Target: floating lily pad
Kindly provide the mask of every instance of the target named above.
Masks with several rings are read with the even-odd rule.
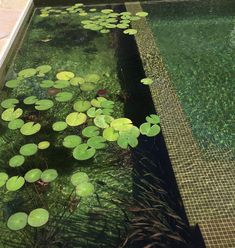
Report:
[[[21,176],[14,176],[10,178],[9,178],[7,182],[6,183],[6,189],[9,191],[16,191],[20,189],[24,184],[25,183],[25,179]]]
[[[89,180],[89,178],[87,174],[83,172],[78,172],[74,173],[71,177],[71,183],[75,186],[76,186],[82,183],[90,181]]]
[[[38,149],[43,150],[49,148],[50,144],[50,142],[46,141],[42,141],[38,143]]]
[[[75,77],[74,73],[73,73],[69,71],[63,71],[58,73],[57,72],[56,78],[59,80],[69,80]]]
[[[90,108],[87,112],[87,115],[92,118],[93,118],[102,114],[104,112],[100,109],[96,109],[95,107]]]
[[[113,129],[115,128],[109,127],[105,129],[104,128],[103,135],[104,139],[106,139],[108,141],[116,141],[118,139],[119,135],[119,134],[118,132]]]
[[[141,17],[145,17],[149,15],[148,14],[147,12],[137,12],[136,15],[137,16]]]
[[[35,103],[36,104],[35,109],[42,111],[47,110],[53,107],[54,105],[53,101],[52,101],[48,99],[43,99],[45,100],[40,100]]]
[[[13,108],[19,103],[19,100],[14,98],[10,98],[8,99],[7,99],[1,102],[1,106],[6,109]]]
[[[55,180],[58,176],[58,174],[56,170],[54,169],[48,169],[44,171],[43,172],[41,175],[41,180],[44,182],[51,182]]]
[[[75,102],[73,106],[74,110],[80,112],[84,112],[88,110],[91,106],[90,102],[88,101],[84,101],[80,100],[76,102]]]
[[[156,124],[152,125],[149,123],[144,123],[140,126],[140,130],[141,134],[145,135],[149,137],[151,137],[155,136],[160,133],[160,126]]]
[[[52,67],[49,65],[42,65],[40,66],[39,66],[35,69],[41,74],[45,74],[51,71]]]
[[[117,142],[117,143],[121,148],[126,149],[128,148],[128,144],[129,145],[133,148],[137,146],[138,144],[138,139],[135,137],[130,135],[120,134],[119,135]]]
[[[10,80],[6,82],[5,86],[9,88],[14,88],[18,87],[21,82],[19,79],[13,79],[15,80]]]
[[[7,174],[4,172],[0,172],[0,188],[4,186],[7,181],[9,177],[8,174]]]
[[[104,9],[100,11],[102,12],[100,13],[108,14],[113,12],[113,10],[111,9]]]
[[[57,121],[59,122],[55,122],[52,126],[52,129],[55,131],[59,131],[57,132],[65,130],[67,127],[68,126],[66,122],[62,121]]]
[[[27,172],[24,177],[26,179],[24,180],[30,183],[33,183],[37,181],[41,178],[42,172],[40,169],[36,168],[34,169],[32,169]]]
[[[106,108],[108,109],[104,108],[106,109],[102,109],[102,114],[107,115],[111,115],[112,114],[114,110],[111,108]]]
[[[77,135],[70,135],[65,137],[63,142],[63,146],[67,148],[74,148],[81,144],[82,140],[81,137],[80,137]]]
[[[160,117],[158,115],[152,114],[151,115],[146,117],[146,121],[149,123],[154,124],[159,124],[160,122]]]
[[[92,148],[88,148],[90,147],[86,144],[81,144],[77,146],[73,151],[73,157],[77,160],[87,160],[91,158],[95,155],[96,151],[96,149]]]
[[[93,148],[97,149],[101,149],[105,148],[106,144],[105,145],[106,140],[101,136],[96,136],[89,138],[87,142],[88,145]]]
[[[8,124],[8,128],[12,130],[15,130],[20,128],[24,125],[24,121],[21,119],[17,119],[10,121]]]
[[[61,92],[57,94],[55,98],[57,101],[62,102],[66,102],[71,100],[73,96],[73,94],[69,92]]]
[[[24,156],[20,155],[16,155],[12,157],[9,161],[9,165],[12,167],[18,167],[22,165],[25,161],[25,160]]]
[[[71,85],[76,86],[80,85],[85,83],[85,79],[81,77],[75,77],[71,79],[70,82]]]
[[[91,105],[97,108],[100,108],[101,106],[101,104],[102,102],[108,100],[106,98],[102,97],[97,97],[96,99],[92,99],[91,101]]]
[[[66,123],[70,126],[78,126],[86,122],[87,118],[86,114],[82,113],[75,112],[71,113],[66,117]]]
[[[31,211],[28,217],[28,224],[33,227],[40,227],[44,225],[48,222],[49,218],[49,212],[46,210],[42,208],[37,208],[39,209],[33,209],[35,210]]]
[[[141,19],[139,16],[133,16],[129,19],[132,21],[137,21]]]
[[[95,126],[89,126],[85,128],[82,130],[82,135],[89,138],[91,137],[98,136],[99,134],[99,128],[98,128]]]
[[[35,104],[38,100],[39,99],[35,96],[30,96],[28,97],[27,97],[23,100],[24,104],[29,105]]]
[[[101,33],[103,34],[110,33],[110,30],[106,29],[101,29],[100,32]]]
[[[34,76],[37,72],[36,69],[32,68],[29,68],[25,69],[19,72],[18,74],[20,77],[27,78]]]
[[[54,82],[54,88],[58,89],[62,89],[67,87],[71,84],[67,81],[65,80],[58,80]]]
[[[43,88],[49,88],[54,86],[54,81],[50,80],[44,80],[40,83],[40,87]]]
[[[137,30],[135,29],[127,29],[123,31],[124,34],[133,35],[137,34]]]
[[[80,88],[82,91],[91,91],[95,89],[96,89],[96,85],[93,83],[85,83],[81,85]]]
[[[23,114],[23,110],[19,108],[15,109],[13,108],[9,108],[7,109],[3,112],[1,116],[2,120],[6,121],[10,121],[14,120],[18,118]]]
[[[102,129],[109,127],[111,122],[115,119],[114,118],[110,116],[106,115],[100,115],[96,117],[95,116],[94,123],[97,127],[104,128]]]
[[[38,146],[37,145],[33,143],[31,143],[23,145],[20,149],[20,154],[24,156],[31,156],[37,153],[38,149]]]
[[[143,78],[143,80],[142,78],[140,82],[145,85],[151,85],[153,82],[153,80],[149,78]]]
[[[120,118],[113,120],[111,123],[111,127],[115,128],[114,129],[114,130],[119,131],[126,131],[132,128],[133,126],[132,121],[130,119],[126,118]]]
[[[10,230],[15,231],[21,230],[22,229],[27,225],[27,221],[28,215],[26,213],[22,212],[18,212],[10,216],[7,222],[7,226]]]
[[[102,108],[108,108],[106,109],[110,108],[113,108],[114,106],[114,102],[109,100],[105,100],[100,102],[102,103],[100,104]]]
[[[94,193],[95,189],[93,185],[94,184],[92,184],[88,182],[86,182],[79,184],[76,188],[76,194],[81,197],[86,197],[90,196]]]
[[[29,136],[27,135],[32,135],[40,131],[41,127],[42,126],[38,123],[30,122],[25,123],[21,128],[20,131],[23,135]]]
[[[126,29],[130,26],[127,24],[123,24],[125,23],[121,24],[117,24],[116,27],[120,29]]]

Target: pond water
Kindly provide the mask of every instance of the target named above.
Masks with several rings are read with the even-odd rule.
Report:
[[[1,133],[0,142],[1,170],[0,179],[2,196],[0,201],[1,209],[1,247],[125,247],[142,247],[145,242],[143,238],[133,243],[125,242],[132,227],[137,228],[143,207],[155,207],[156,214],[152,212],[143,217],[146,227],[153,218],[165,231],[174,234],[165,237],[161,232],[161,228],[156,230],[164,236],[155,242],[170,244],[172,241],[176,247],[183,247],[183,237],[178,229],[184,222],[173,209],[177,204],[177,189],[173,187],[171,194],[176,202],[172,204],[165,190],[166,185],[156,178],[156,173],[161,174],[154,161],[156,156],[158,162],[164,164],[167,159],[160,159],[161,149],[156,146],[164,141],[154,137],[160,132],[159,121],[156,115],[145,121],[146,115],[155,114],[150,97],[148,87],[139,82],[144,75],[143,70],[133,79],[121,66],[126,65],[131,70],[133,63],[138,62],[138,52],[129,53],[129,60],[125,60],[124,52],[119,47],[119,32],[111,30],[116,17],[112,10],[105,10],[101,15],[106,16],[111,14],[109,23],[102,33],[93,25],[83,28],[89,22],[83,22],[88,16],[81,5],[74,8],[57,8],[54,12],[50,9],[36,9],[23,42],[9,70],[0,96],[2,119],[0,123]],[[88,15],[95,20],[100,7],[96,9],[92,7]],[[126,86],[127,80],[134,80],[137,86],[132,87]],[[134,40],[121,32],[123,38],[132,43]],[[132,170],[137,161],[142,170]],[[146,123],[145,129],[140,132],[138,128],[142,123]],[[139,139],[140,144],[133,155],[131,147],[136,147]],[[134,124],[128,119],[119,119],[125,117],[133,118]],[[134,93],[128,92],[129,88],[138,90]],[[148,233],[155,232],[151,228],[152,222]],[[149,168],[156,168],[150,174]],[[19,211],[24,214],[15,216]],[[137,226],[131,226],[132,222]]]
[[[234,103],[235,47],[235,16],[234,11],[235,5],[234,1],[226,0],[228,1],[200,1],[162,2],[153,5],[149,4],[143,5],[144,9],[150,13],[149,18],[149,23],[155,35],[157,44],[160,50],[161,55],[172,82],[175,87],[184,110],[187,116],[194,135],[201,147],[205,149],[213,149],[228,152],[230,152],[229,158],[234,157],[235,139],[233,135],[234,117]]]

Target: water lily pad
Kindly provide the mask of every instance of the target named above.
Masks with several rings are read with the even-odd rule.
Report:
[[[141,134],[145,135],[149,137],[151,137],[155,136],[160,133],[160,126],[155,124],[153,125],[152,125],[149,123],[144,123],[140,126],[140,130]]]
[[[80,112],[84,112],[88,110],[91,106],[91,103],[88,101],[84,101],[80,100],[76,102],[75,102],[73,106],[74,110]]]
[[[29,105],[35,104],[38,100],[39,99],[35,96],[30,96],[28,97],[27,97],[23,100],[24,104]]]
[[[105,148],[106,144],[105,145],[106,140],[101,136],[96,136],[89,138],[87,142],[88,145],[93,148],[97,149],[101,149]]]
[[[50,144],[50,142],[46,141],[42,141],[38,143],[38,149],[43,150],[49,148]]]
[[[54,88],[58,89],[62,89],[67,87],[71,84],[67,81],[65,80],[58,80],[54,82]]]
[[[132,21],[137,21],[141,19],[139,16],[133,16],[129,19]]]
[[[21,128],[20,131],[23,135],[29,136],[27,135],[32,135],[40,131],[41,127],[42,126],[38,123],[30,122],[25,123]]]
[[[34,76],[37,72],[36,69],[32,68],[29,68],[25,69],[19,72],[18,74],[20,77],[27,78]]]
[[[35,109],[42,111],[47,110],[53,107],[54,105],[53,101],[48,99],[43,99],[45,100],[40,100],[35,103],[36,104]]]
[[[100,13],[108,14],[113,12],[113,10],[111,9],[104,9],[100,11],[102,12]]]
[[[20,155],[16,155],[12,157],[9,161],[9,165],[12,167],[18,167],[22,165],[25,161],[25,160],[24,156]]]
[[[54,81],[50,80],[44,80],[40,83],[40,87],[43,88],[49,88],[54,86]]]
[[[125,23],[121,24],[122,23],[116,25],[116,27],[120,29],[126,29],[130,26],[127,24],[123,24]]]
[[[100,115],[96,117],[95,116],[94,123],[97,127],[104,128],[102,129],[109,127],[111,122],[115,119],[114,118],[110,116],[106,115]]]
[[[61,92],[57,94],[55,98],[57,101],[62,102],[66,102],[71,100],[73,96],[73,94],[69,92]]]
[[[39,66],[35,69],[41,74],[45,74],[51,71],[52,67],[49,65],[42,65],[40,66]]]
[[[141,17],[145,17],[149,15],[148,14],[147,12],[137,12],[136,15],[137,16]]]
[[[40,169],[36,168],[34,169],[32,169],[27,172],[24,177],[26,179],[24,180],[30,183],[33,183],[37,181],[41,178],[42,172]]]
[[[151,115],[146,117],[146,121],[152,124],[159,124],[160,122],[160,117],[158,115],[152,114]]]
[[[86,197],[91,196],[94,192],[95,190],[94,185],[88,182],[83,182],[85,183],[82,183],[76,186],[76,194],[81,197]]]
[[[90,147],[86,144],[81,144],[77,146],[73,151],[73,157],[77,160],[87,160],[91,158],[95,155],[96,151],[96,149],[92,148],[88,148]]]
[[[27,221],[28,215],[26,213],[22,212],[18,212],[10,216],[7,222],[7,226],[10,230],[15,231],[21,230],[22,229],[27,225]]]
[[[100,109],[96,109],[95,107],[90,108],[87,112],[87,115],[92,118],[93,118],[102,114],[104,112]]]
[[[74,148],[81,144],[82,140],[80,136],[76,135],[69,135],[65,137],[63,142],[63,146],[67,148]]]
[[[132,128],[133,126],[132,121],[130,119],[126,118],[120,118],[113,120],[111,123],[111,127],[115,128],[114,129],[114,130],[119,131],[126,131]]]
[[[8,128],[12,130],[15,130],[20,128],[24,125],[24,121],[21,119],[17,119],[10,121],[8,124]]]
[[[110,142],[115,141],[118,139],[119,135],[119,134],[118,132],[113,129],[115,128],[109,127],[105,129],[104,128],[103,135],[104,139],[108,140],[106,141],[112,141]]]
[[[19,103],[19,100],[14,98],[10,98],[8,99],[7,99],[1,102],[1,106],[6,109],[13,108]]]
[[[110,115],[115,111],[111,108],[104,108],[106,109],[102,109],[102,114],[106,115]]]
[[[0,172],[0,188],[4,186],[7,181],[9,177],[7,173],[4,172]]]
[[[9,108],[7,109],[2,113],[1,118],[5,121],[10,121],[14,120],[18,118],[23,114],[23,110],[19,108],[15,109],[13,108]]]
[[[74,73],[73,73],[69,71],[63,71],[58,73],[57,72],[56,78],[59,80],[69,80],[75,77]]]
[[[102,108],[108,108],[106,109],[110,108],[113,108],[114,106],[114,102],[109,100],[105,100],[100,102],[102,103],[100,104]]]
[[[91,137],[98,136],[99,134],[99,128],[98,128],[95,126],[89,126],[85,128],[82,130],[82,135],[89,138]]]
[[[21,176],[14,176],[10,178],[9,178],[7,182],[6,183],[6,189],[9,191],[16,191],[20,189],[24,184],[25,183],[25,179]]]
[[[101,104],[102,102],[108,100],[106,98],[102,97],[97,97],[96,99],[92,99],[91,101],[91,105],[95,107],[100,108],[101,106]]]
[[[49,218],[49,212],[46,210],[42,208],[37,208],[30,212],[29,216],[28,217],[28,224],[33,227],[40,227],[44,225],[48,222]]]
[[[89,180],[89,178],[87,174],[83,172],[78,172],[74,173],[71,177],[71,183],[75,186],[76,186],[82,183],[90,181]]]
[[[68,126],[66,122],[62,121],[57,121],[59,122],[55,122],[52,126],[52,129],[55,131],[59,131],[57,132],[65,130],[67,127]]]
[[[91,91],[95,89],[96,89],[96,85],[93,83],[85,83],[81,85],[80,88],[82,91]]]
[[[86,122],[87,118],[86,114],[82,113],[75,112],[71,113],[66,117],[66,123],[70,126],[78,126]]]
[[[71,85],[76,86],[80,85],[85,83],[85,79],[81,77],[75,77],[71,79],[70,82]]]
[[[143,80],[142,78],[140,82],[145,85],[151,85],[153,82],[153,80],[149,78],[143,78]]]
[[[91,83],[96,83],[100,80],[100,76],[97,74],[89,74],[85,76],[85,81]]]
[[[137,30],[135,29],[127,29],[123,31],[124,34],[133,35],[137,34]]]
[[[126,149],[128,148],[128,144],[129,145],[133,148],[137,146],[138,144],[138,140],[135,136],[130,134],[131,133],[127,133],[123,132],[124,133],[119,133],[119,137],[118,138],[117,143],[121,148]]]
[[[21,82],[19,79],[13,79],[15,80],[10,80],[6,82],[5,86],[9,88],[14,88],[18,87]]]
[[[110,30],[108,29],[101,29],[100,32],[101,33],[103,34],[110,33]]]
[[[58,176],[58,174],[56,170],[54,169],[48,169],[44,171],[43,172],[41,175],[41,180],[44,182],[51,182],[55,180]]]
[[[31,143],[23,145],[20,149],[20,154],[24,156],[31,156],[37,153],[38,149],[38,146],[37,145],[33,143]]]

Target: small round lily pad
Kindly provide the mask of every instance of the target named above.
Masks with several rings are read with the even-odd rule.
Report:
[[[18,118],[23,114],[23,110],[19,108],[15,109],[13,108],[9,108],[7,109],[3,112],[1,116],[2,120],[7,121],[11,121]]]
[[[23,100],[24,104],[29,105],[35,104],[38,100],[39,99],[35,96],[30,96],[28,97],[27,97]]]
[[[142,78],[140,82],[145,85],[151,85],[153,82],[153,80],[149,78],[143,78],[143,80]]]
[[[141,17],[145,17],[149,15],[148,14],[147,12],[137,12],[136,15],[137,16]]]
[[[160,117],[159,116],[155,114],[151,114],[151,115],[146,117],[146,121],[152,124],[159,124],[160,122]]]
[[[18,75],[21,77],[26,78],[34,76],[37,72],[37,70],[33,68],[29,68],[25,69],[19,72]]]
[[[41,180],[44,182],[51,182],[55,180],[58,176],[58,174],[56,170],[54,169],[48,169],[44,171],[43,172],[41,175]]]
[[[82,183],[90,181],[89,180],[89,178],[87,174],[83,172],[78,172],[74,173],[71,177],[71,183],[75,186],[76,186]]]
[[[94,185],[88,182],[84,182],[76,186],[76,194],[81,197],[86,197],[91,196],[94,192],[95,190]]]
[[[110,116],[106,115],[97,115],[99,116],[95,117],[94,122],[95,125],[100,128],[104,128],[102,129],[109,127],[111,122],[115,119],[114,118]]]
[[[14,88],[18,87],[21,82],[19,79],[12,79],[14,80],[10,80],[6,82],[5,86],[9,88]]]
[[[19,100],[14,98],[10,98],[8,99],[7,99],[1,102],[1,106],[6,109],[13,108],[19,103]]]
[[[144,123],[140,126],[140,130],[141,134],[145,135],[149,137],[151,137],[155,136],[160,133],[160,126],[156,124],[152,125],[150,124],[152,123],[150,123],[146,122],[148,123]]]
[[[123,31],[124,34],[133,35],[137,34],[137,30],[135,29],[127,29]]]
[[[24,156],[20,155],[16,155],[12,157],[9,161],[9,165],[12,167],[18,167],[22,165],[25,161],[25,160]]]
[[[78,126],[86,122],[87,118],[86,114],[82,113],[75,112],[71,113],[66,117],[66,123],[70,126]]]
[[[38,149],[38,146],[37,145],[33,143],[31,143],[23,145],[20,149],[20,154],[24,156],[31,156],[37,153]]]
[[[70,92],[61,92],[57,94],[55,98],[58,102],[65,102],[69,101],[73,98],[73,94]]]
[[[108,141],[116,141],[118,139],[119,135],[119,134],[118,132],[113,129],[115,128],[109,127],[105,129],[104,128],[103,135],[104,139]]]
[[[3,172],[0,172],[0,188],[5,185],[5,184],[7,181],[9,177],[7,173]]]
[[[35,209],[29,213],[28,220],[28,224],[33,227],[40,227],[44,225],[48,222],[49,218],[49,213],[46,209],[40,208],[36,208],[38,209]]]
[[[95,89],[96,89],[96,85],[94,83],[90,83],[88,82],[83,84],[80,86],[81,91],[82,90],[83,91],[91,91]]]
[[[42,126],[38,123],[30,122],[28,122],[24,124],[20,129],[20,131],[22,134],[27,136],[32,135],[40,131],[41,127]]]
[[[35,103],[35,109],[42,111],[47,110],[53,107],[54,105],[53,101],[52,101],[48,99],[43,99],[45,100],[40,100]]]
[[[63,142],[63,146],[67,148],[74,148],[81,144],[82,140],[80,136],[76,135],[69,135],[65,137]]]
[[[32,169],[27,172],[24,177],[26,179],[24,180],[30,183],[33,183],[37,181],[41,178],[42,172],[40,169],[36,168],[34,169]]]
[[[55,131],[62,131],[66,129],[68,125],[67,124],[66,122],[62,121],[57,121],[59,122],[55,122],[52,126],[52,129]]]
[[[58,73],[57,72],[56,78],[59,80],[69,80],[75,77],[74,73],[73,73],[69,71],[63,71]]]
[[[49,149],[50,143],[51,142],[46,141],[42,141],[38,143],[38,149],[43,150],[47,149],[48,147]]]
[[[7,226],[10,230],[15,231],[21,230],[22,229],[27,225],[27,221],[28,215],[26,213],[22,212],[18,212],[10,216],[7,222]]]
[[[96,151],[96,149],[92,148],[88,148],[90,147],[86,144],[81,144],[77,146],[73,151],[73,157],[77,160],[87,160],[91,158],[95,155]]]
[[[67,87],[71,84],[67,81],[65,80],[58,80],[54,82],[54,88],[58,89],[62,89]]]
[[[80,112],[84,112],[88,110],[91,106],[90,102],[88,101],[84,101],[80,100],[76,102],[75,102],[73,106],[74,110]]]
[[[17,119],[10,121],[8,124],[8,128],[12,130],[15,130],[20,128],[24,125],[24,121],[21,119]]]
[[[82,130],[82,135],[89,138],[91,137],[98,136],[99,134],[99,128],[95,126],[89,126],[85,128]]]
[[[6,189],[9,191],[16,191],[20,189],[24,184],[25,183],[25,179],[21,176],[14,176],[10,178],[9,178],[7,182],[6,183]]]
[[[40,87],[43,88],[50,88],[54,86],[54,81],[50,80],[44,80],[40,83]]]
[[[49,65],[40,65],[42,66],[38,66],[36,69],[36,71],[37,71],[41,74],[45,74],[51,71],[52,67]]]
[[[105,144],[106,140],[101,136],[96,136],[89,138],[87,141],[88,146],[96,149],[101,149],[105,148],[106,145]]]
[[[80,85],[84,83],[85,83],[85,79],[81,77],[75,77],[71,79],[70,82],[71,85],[76,86]]]

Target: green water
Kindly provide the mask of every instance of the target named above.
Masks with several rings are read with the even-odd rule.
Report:
[[[173,85],[174,85],[195,137],[199,144],[206,149],[210,148],[221,151],[230,152],[230,156],[234,156],[235,149],[234,122],[235,62],[235,1],[214,1],[210,3],[207,1],[189,1],[191,2],[165,3],[159,3],[155,5],[144,5],[145,10],[150,10],[149,23],[155,35],[157,44]]]
[[[129,151],[123,150],[113,143],[104,150],[98,151],[93,159],[86,161],[77,161],[72,156],[72,151],[62,146],[63,138],[69,134],[79,134],[81,129],[71,128],[61,132],[54,132],[51,128],[53,122],[65,119],[69,112],[73,112],[73,103],[61,103],[54,101],[54,107],[48,111],[40,112],[39,115],[30,107],[26,109],[25,118],[36,118],[44,127],[38,134],[26,137],[20,134],[19,130],[14,131],[7,129],[7,123],[0,121],[1,134],[0,143],[1,171],[6,171],[10,176],[17,175],[22,175],[30,169],[37,167],[43,170],[47,168],[55,168],[60,176],[48,186],[44,187],[34,184],[28,184],[19,191],[6,193],[5,188],[0,188],[2,196],[0,201],[1,211],[1,230],[0,247],[117,247],[126,231],[125,226],[126,217],[123,210],[123,202],[132,203],[132,171]],[[96,91],[86,92],[81,92],[77,87],[69,86],[66,91],[73,93],[73,100],[90,100],[96,97],[97,90],[106,88],[107,92],[106,98],[115,102],[113,117],[120,117],[124,115],[124,103],[118,99],[121,89],[117,75],[117,59],[115,55],[115,45],[112,35],[104,35],[82,29],[80,25],[80,17],[76,15],[41,18],[36,10],[25,39],[8,73],[7,80],[14,78],[20,70],[45,64],[51,65],[52,69],[43,79],[54,79],[57,72],[66,70],[71,71],[82,77],[92,73],[98,74],[101,78]],[[36,230],[28,226],[21,232],[11,232],[6,226],[7,218],[12,214],[19,211],[29,213],[32,209],[46,207],[50,212],[50,220],[45,228]],[[34,95],[41,99],[45,98],[54,100],[54,96],[50,96],[46,90],[39,87],[40,78],[30,77],[22,82],[19,87],[12,89],[4,87],[1,93],[1,100],[8,98],[23,99],[27,96]],[[72,173],[78,170],[87,173],[96,190],[96,194],[75,203],[74,209],[69,197],[73,189],[69,179]],[[48,140],[51,144],[50,148],[27,158],[23,166],[15,169],[9,167],[8,162],[10,158],[18,153],[20,147],[24,144],[32,142],[37,143],[42,140]],[[66,215],[60,219],[64,210]],[[60,231],[53,234],[55,228]]]

